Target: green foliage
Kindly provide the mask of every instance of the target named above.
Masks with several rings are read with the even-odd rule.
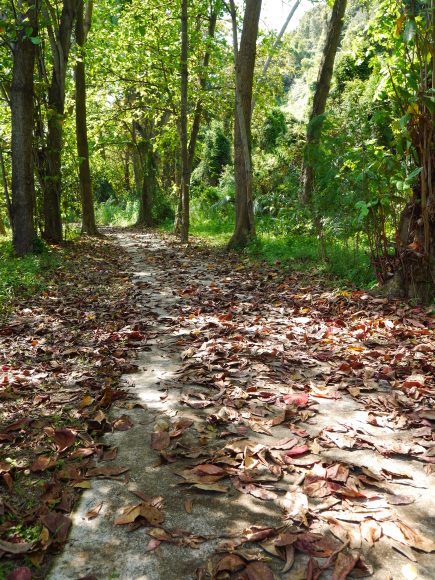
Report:
[[[96,181],[95,186],[94,184],[93,191],[94,199],[97,203],[101,203],[106,202],[111,198],[113,199],[115,195],[114,189],[112,185],[105,176],[100,176]]]
[[[0,580],[6,580],[7,576],[13,571],[16,566],[14,563],[10,562],[3,562],[1,563],[0,564]]]
[[[286,134],[287,130],[285,115],[279,108],[274,108],[267,114],[262,126],[260,134],[260,147],[266,151],[270,151],[275,148],[280,137]]]
[[[131,225],[135,223],[137,219],[139,208],[139,202],[131,196],[124,196],[124,198],[119,202],[112,198],[110,198],[106,201],[95,206],[95,215],[97,224],[102,225],[121,226],[123,227]]]
[[[199,164],[192,174],[191,182],[193,186],[201,186],[208,185],[215,186],[218,184],[219,178],[225,166],[231,164],[231,141],[225,134],[222,125],[215,121],[211,125],[210,129],[206,130],[201,160]]]
[[[36,293],[49,292],[50,283],[56,270],[62,263],[62,255],[55,252],[49,252],[44,243],[39,240],[39,254],[28,255],[24,258],[15,258],[13,252],[11,241],[0,241],[0,320],[4,319],[10,310],[12,300],[17,297],[24,298],[32,295]]]

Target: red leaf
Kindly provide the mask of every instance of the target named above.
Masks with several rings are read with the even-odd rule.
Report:
[[[284,403],[286,404],[300,406],[298,407],[303,407],[307,405],[308,403],[308,396],[304,393],[291,393],[293,394],[288,394],[283,396]]]
[[[197,466],[195,469],[196,472],[203,473],[209,475],[225,475],[226,473],[223,469],[217,466],[210,464],[204,464]]]
[[[286,451],[283,455],[283,457],[288,456],[293,456],[300,455],[308,451],[308,446],[306,445],[301,445],[303,446],[294,447],[288,451]]]
[[[31,580],[31,572],[29,568],[25,567],[20,567],[10,572],[6,578],[6,580]]]

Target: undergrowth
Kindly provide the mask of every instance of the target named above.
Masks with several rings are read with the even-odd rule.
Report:
[[[129,226],[135,223],[137,219],[139,207],[139,203],[138,200],[132,199],[128,199],[122,204],[111,198],[106,201],[95,205],[95,217],[98,225],[110,226],[117,226],[124,227]]]
[[[282,228],[277,232],[272,220],[262,217],[256,221],[257,235],[242,251],[245,256],[257,261],[265,261],[271,264],[278,262],[284,267],[300,271],[307,271],[316,268],[320,274],[333,276],[340,286],[351,284],[360,287],[372,287],[375,282],[367,248],[360,246],[355,248],[337,238],[330,237],[325,239],[326,259],[321,259],[319,251],[319,245],[316,235],[308,231],[302,232],[292,232],[290,226],[285,232]],[[234,212],[226,212],[226,215],[208,214],[201,211],[194,211],[191,219],[190,232],[193,236],[204,240],[213,247],[223,248],[229,240],[234,229]],[[173,223],[168,220],[160,226],[166,231],[172,231]]]
[[[21,258],[14,257],[11,241],[3,237],[0,240],[0,322],[2,322],[10,311],[12,300],[16,297],[27,297],[39,293],[49,291],[50,284],[55,270],[62,262],[64,258],[61,252],[52,249],[48,249],[43,242],[37,240],[36,248],[38,253],[31,254]]]

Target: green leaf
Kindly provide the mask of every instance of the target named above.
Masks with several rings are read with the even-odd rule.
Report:
[[[419,175],[423,168],[421,167],[420,167],[416,169],[407,176],[406,181],[410,181],[411,180],[418,175]]]
[[[26,26],[25,31],[26,36],[30,37],[33,31],[33,28],[31,27],[27,27]]]
[[[408,122],[412,117],[412,115],[410,114],[406,114],[401,118],[399,122],[400,126],[402,129],[406,126]]]
[[[417,25],[415,19],[416,18],[410,18],[406,24],[403,39],[405,43],[409,42],[413,39],[417,32]]]
[[[41,43],[41,38],[39,37],[31,37],[30,39],[33,44],[38,45]]]

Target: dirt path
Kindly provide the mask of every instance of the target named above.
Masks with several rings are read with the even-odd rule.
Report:
[[[116,233],[117,242],[130,253],[134,281],[148,331],[147,349],[138,356],[139,373],[124,376],[131,396],[111,409],[110,420],[122,415],[127,429],[105,435],[103,442],[118,449],[116,458],[101,466],[129,469],[128,473],[112,479],[93,480],[72,517],[73,523],[66,548],[57,558],[49,576],[51,580],[87,578],[154,579],[206,578],[213,570],[224,579],[225,570],[240,571],[238,578],[317,578],[326,561],[322,578],[343,578],[350,569],[359,577],[372,573],[372,578],[434,578],[435,562],[434,545],[433,456],[433,320],[408,308],[398,316],[382,301],[374,302],[360,293],[353,295],[326,293],[311,280],[302,289],[297,276],[278,271],[249,270],[241,261],[229,261],[204,251],[172,246],[154,234]],[[102,503],[98,516],[89,519],[86,514]]]

